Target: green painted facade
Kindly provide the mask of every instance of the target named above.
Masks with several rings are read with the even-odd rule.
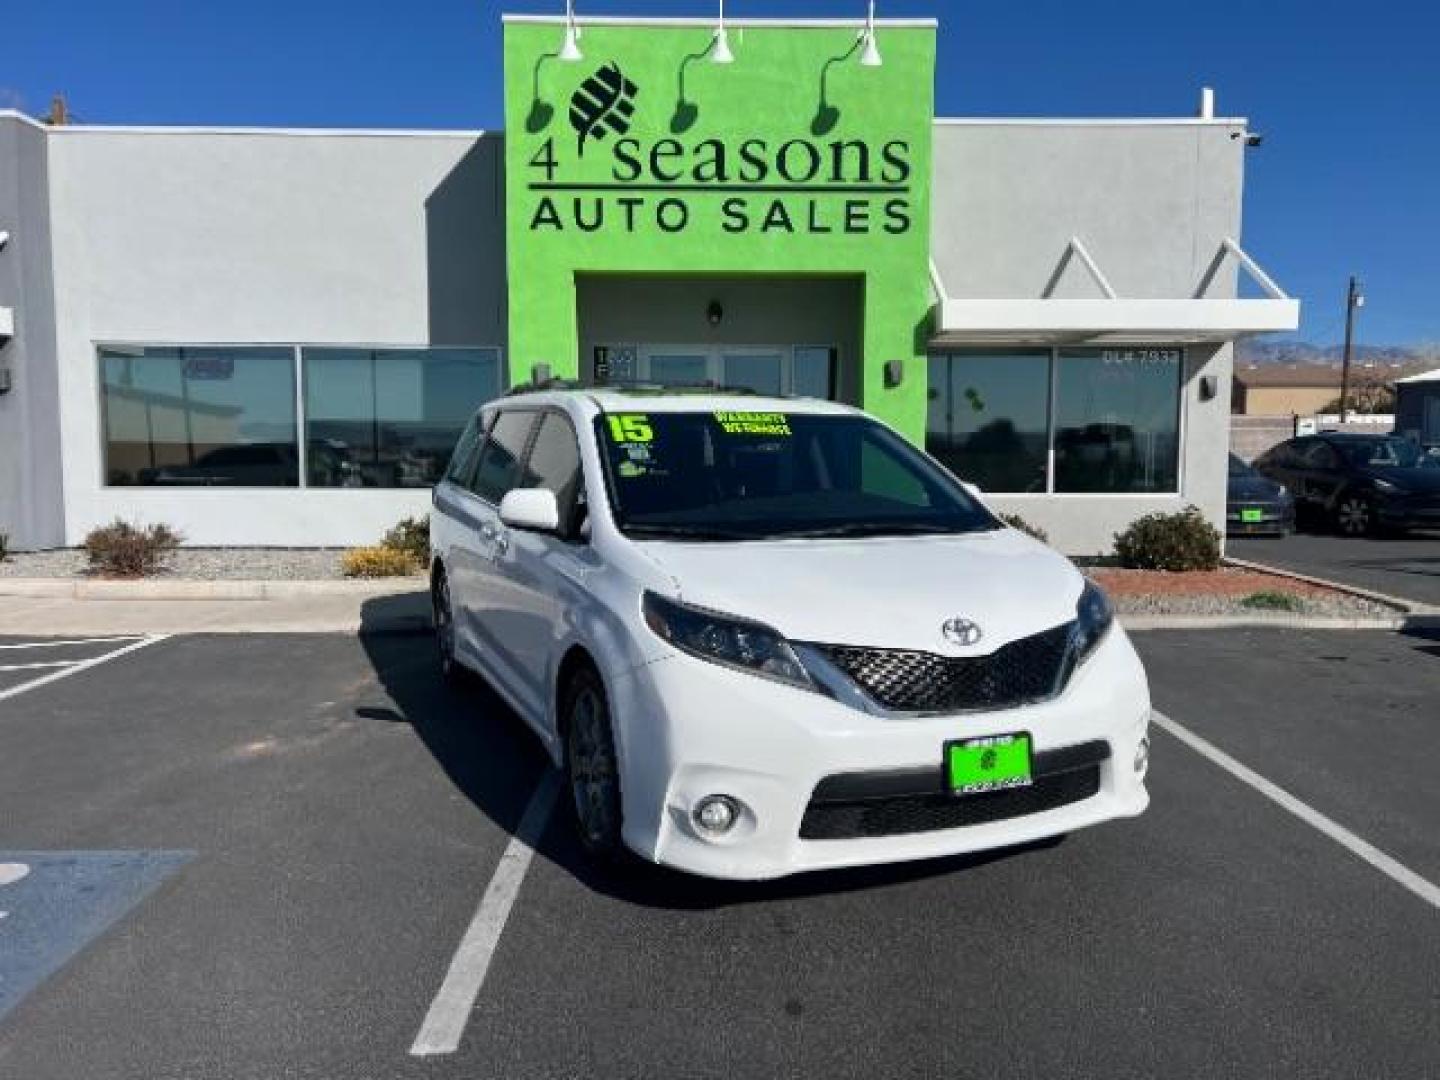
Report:
[[[527,381],[535,364],[546,363],[557,376],[579,374],[576,274],[864,276],[862,404],[918,441],[923,437],[926,404],[925,346],[931,309],[928,269],[935,40],[933,27],[881,27],[878,34],[884,65],[861,67],[855,29],[768,26],[729,30],[735,63],[717,66],[704,57],[713,31],[701,26],[585,26],[582,61],[559,61],[563,26],[513,21],[505,26],[506,196],[510,368],[513,382]],[[886,386],[885,363],[901,360],[905,374],[898,386]]]

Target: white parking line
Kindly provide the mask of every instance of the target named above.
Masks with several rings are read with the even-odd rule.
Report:
[[[81,662],[77,660],[66,660],[64,661],[32,662],[7,665],[0,665],[0,672],[10,672],[41,669],[49,669],[72,666]]]
[[[1433,906],[1440,909],[1440,887],[1429,881],[1328,817],[1241,763],[1171,718],[1155,710],[1152,715],[1155,724],[1206,758],[1365,861]]]
[[[166,639],[170,635],[152,635],[102,655],[77,662],[63,669],[0,691],[0,702],[76,674]]]
[[[134,641],[144,636],[135,634],[109,637],[58,640],[50,639],[41,641],[0,644],[0,650],[24,650],[40,648],[74,646],[96,644],[108,644]]]
[[[453,1053],[457,1049],[508,918],[555,803],[559,774],[552,768],[546,772],[530,798],[518,826],[501,857],[492,878],[448,968],[447,973],[409,1052],[413,1057]]]

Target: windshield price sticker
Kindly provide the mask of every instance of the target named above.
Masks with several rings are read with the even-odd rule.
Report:
[[[614,414],[606,417],[612,441],[618,444],[635,443],[643,444],[652,442],[654,437],[653,429],[647,416],[643,414]]]
[[[730,435],[780,436],[788,436],[792,434],[788,422],[788,418],[784,413],[719,411],[713,414],[723,433]]]

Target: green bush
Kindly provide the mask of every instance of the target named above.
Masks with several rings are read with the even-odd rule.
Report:
[[[1008,526],[1017,530],[1043,543],[1049,543],[1048,534],[1042,529],[1029,523],[1018,514],[1001,514],[999,519]]]
[[[417,568],[425,568],[430,562],[430,522],[427,516],[404,518],[384,534],[381,546],[387,549],[402,553],[411,559]]]
[[[1240,606],[1251,609],[1293,612],[1303,611],[1304,604],[1301,598],[1292,593],[1270,590],[1266,590],[1249,594],[1240,600]]]
[[[111,576],[130,577],[147,576],[161,569],[165,561],[182,542],[182,535],[163,524],[140,526],[118,519],[110,525],[94,529],[85,537],[84,546],[92,571]]]
[[[1171,514],[1154,513],[1140,518],[1115,537],[1115,550],[1122,566],[1133,569],[1177,571],[1204,571],[1218,568],[1221,556],[1221,536],[1195,506],[1189,506],[1182,512]]]
[[[419,567],[408,553],[383,545],[350,549],[341,556],[341,569],[344,576],[352,578],[379,578],[405,576],[415,573]]]

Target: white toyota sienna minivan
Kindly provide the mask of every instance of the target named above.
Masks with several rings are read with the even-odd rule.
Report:
[[[1063,556],[998,521],[969,488],[882,423],[842,404],[703,391],[593,389],[524,392],[487,404],[470,423],[434,496],[431,581],[441,668],[481,673],[537,734],[563,773],[581,842],[598,859],[630,850],[657,863],[712,877],[760,879],[808,870],[932,857],[1033,841],[1145,810],[1150,703],[1146,676],[1105,595]]]

